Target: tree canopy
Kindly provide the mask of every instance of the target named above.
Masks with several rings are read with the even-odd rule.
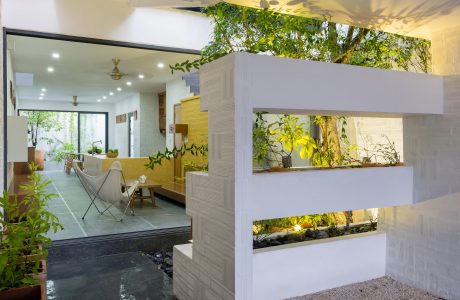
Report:
[[[276,56],[355,65],[388,69],[395,69],[419,72],[430,72],[431,59],[430,48],[430,42],[426,40],[398,35],[370,29],[333,23],[327,20],[319,20],[282,14],[266,9],[256,9],[233,5],[226,3],[220,3],[204,9],[204,13],[213,20],[214,27],[212,39],[202,50],[201,58],[195,61],[186,61],[169,67],[173,70],[189,71],[194,68],[198,69],[201,65],[233,52],[263,53]]]

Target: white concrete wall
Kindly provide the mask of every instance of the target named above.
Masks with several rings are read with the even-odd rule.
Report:
[[[134,141],[134,148],[133,157],[140,157],[140,140],[141,136],[140,131],[140,120],[139,116],[140,106],[140,94],[136,94],[116,103],[115,108],[115,115],[126,114],[136,111],[138,111],[138,119],[134,121]],[[122,123],[115,124],[115,144],[114,148],[119,149],[119,157],[128,157],[129,151],[129,136],[128,138],[129,130],[129,118],[127,114],[126,118],[126,122]]]
[[[108,129],[109,133],[108,140],[108,147],[110,148],[114,147],[115,143],[115,121],[114,106],[113,104],[97,103],[91,104],[85,103],[81,103],[76,107],[72,105],[71,101],[63,102],[58,101],[34,100],[18,100],[18,109],[33,110],[47,110],[70,111],[84,111],[103,112],[107,112],[109,117],[108,124],[109,128]]]
[[[406,117],[403,121],[404,129],[404,151],[405,161],[414,166],[414,197],[419,204],[385,209],[381,215],[381,224],[387,232],[387,274],[398,280],[425,290],[446,299],[460,299],[460,270],[458,262],[460,258],[459,234],[460,230],[460,151],[460,139],[458,134],[460,129],[460,26],[445,31],[435,33],[432,40],[433,70],[436,74],[448,75],[445,79],[445,114],[441,116]]]
[[[129,5],[128,1],[121,0],[80,0],[76,1],[68,0],[2,0],[3,26],[9,28],[103,39],[162,46],[201,50],[209,40],[212,28],[208,19],[201,14],[187,12],[176,10],[157,9],[146,7],[140,7],[136,8]]]
[[[253,107],[259,110],[277,113],[304,113],[328,115],[381,116],[400,116],[408,114],[443,114],[443,78],[438,76],[355,66],[284,58],[278,58],[262,55],[253,56],[245,53],[241,58],[245,70],[255,70],[251,72],[240,72],[243,78],[251,88],[245,98],[251,99]],[[276,77],[272,72],[276,69]]]
[[[327,289],[381,277],[385,275],[386,237],[385,233],[368,233],[357,236],[347,236],[315,241],[292,244],[255,250],[253,262],[253,276],[254,288],[252,300],[276,300],[305,295]],[[334,280],[330,280],[333,273]]]
[[[174,105],[179,104],[182,99],[193,96],[190,92],[190,88],[186,85],[185,81],[180,78],[178,78],[167,82],[166,85],[166,146],[171,149],[174,145],[174,139],[173,134],[169,133],[169,124],[174,124]]]
[[[247,191],[251,216],[253,220],[262,220],[302,215],[306,215],[349,210],[355,210],[409,204],[413,202],[413,172],[412,167],[395,167],[354,168],[327,170],[311,170],[303,172],[289,172],[253,174],[249,179],[249,185]]]

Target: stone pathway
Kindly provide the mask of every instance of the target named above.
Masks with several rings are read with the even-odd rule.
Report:
[[[354,284],[348,285],[303,296],[292,298],[289,300],[437,300],[441,299],[421,290],[417,289],[394,280],[388,277],[382,277],[377,279],[376,279]]]

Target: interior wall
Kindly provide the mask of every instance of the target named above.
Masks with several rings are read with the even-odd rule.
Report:
[[[136,111],[138,112],[138,119],[134,121],[134,148],[133,157],[140,157],[140,121],[139,117],[140,105],[140,97],[139,93],[134,95],[116,103],[115,108],[115,115],[126,114]],[[129,141],[128,137],[129,129],[128,115],[126,115],[126,122],[120,123],[115,124],[115,144],[114,148],[118,149],[120,157],[128,157],[129,151]]]
[[[180,103],[182,99],[185,99],[194,95],[190,92],[190,88],[187,86],[185,81],[180,78],[178,78],[167,82],[166,85],[166,147],[172,149],[174,145],[174,137],[172,133],[169,133],[169,125],[174,123],[174,105]]]
[[[459,258],[460,206],[460,139],[458,135],[460,124],[460,37],[460,26],[441,32],[434,33],[432,41],[433,69],[435,74],[445,75],[444,88],[445,114],[438,116],[405,117],[403,121],[404,131],[404,147],[405,161],[414,167],[414,197],[418,203],[414,205],[384,209],[380,220],[387,233],[387,274],[398,280],[423,289],[443,298],[450,299],[460,299],[460,269],[458,265]]]
[[[14,74],[14,67],[12,61],[11,54],[10,50],[7,50],[7,100],[6,98],[7,104],[7,116],[12,116],[16,115],[16,110],[11,100],[11,98],[10,81],[12,84],[13,90],[16,91],[15,79]],[[9,187],[14,175],[14,163],[10,162],[7,162],[6,169],[7,167],[7,187]]]
[[[146,44],[200,50],[210,39],[212,27],[209,20],[202,14],[171,9],[156,9],[148,7],[131,7],[128,0],[80,0],[76,1],[66,0],[2,0],[3,26],[9,28],[78,36]]]
[[[143,157],[149,156],[160,151],[164,152],[166,145],[166,140],[165,135],[160,132],[159,125],[159,112],[158,93],[140,93],[140,107],[138,116],[140,121],[140,156]]]

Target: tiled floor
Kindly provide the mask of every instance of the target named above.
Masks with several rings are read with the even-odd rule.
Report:
[[[77,176],[73,173],[70,175],[65,174],[62,170],[49,171],[43,172],[44,176],[53,182],[49,187],[49,191],[58,195],[50,202],[49,207],[52,212],[58,216],[60,223],[64,226],[64,230],[54,233],[50,232],[49,235],[53,240],[58,240],[74,238],[150,230],[162,228],[169,228],[183,226],[190,226],[190,218],[186,215],[184,206],[162,198],[156,198],[156,206],[154,207],[151,202],[145,200],[142,206],[136,202],[133,208],[136,216],[132,216],[128,211],[122,222],[117,221],[109,214],[100,215],[93,206],[89,211],[84,220],[81,219],[90,202],[89,198],[81,184]],[[117,218],[121,218],[124,207],[117,202],[117,206],[109,209]],[[98,207],[104,207],[105,203],[97,202]]]
[[[121,299],[127,299],[131,300],[140,299],[146,300],[153,299],[176,299],[172,294],[172,285],[171,281],[151,260],[137,252],[133,253],[127,253],[98,257],[90,259],[63,262],[59,263],[49,262],[48,274],[47,291],[49,300],[56,299],[68,299],[91,300],[98,299],[102,300]]]

